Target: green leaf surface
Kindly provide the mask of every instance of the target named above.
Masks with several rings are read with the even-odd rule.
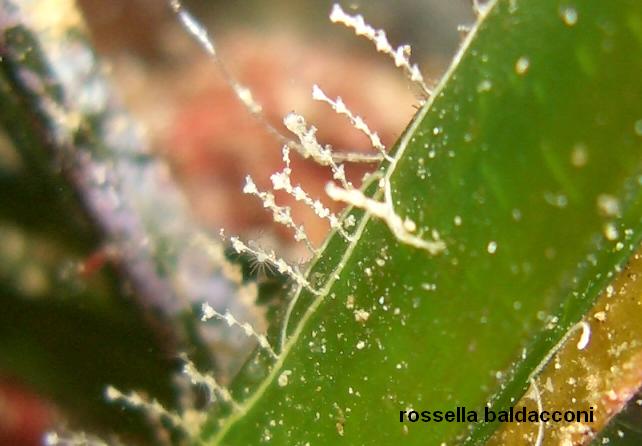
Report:
[[[247,445],[264,443],[289,445],[360,444],[432,444],[462,442],[481,445],[497,426],[465,423],[399,423],[400,410],[452,410],[459,406],[479,411],[488,403],[503,409],[525,392],[529,376],[560,338],[586,313],[613,273],[637,249],[642,233],[642,199],[639,180],[642,170],[642,58],[642,3],[635,1],[492,0],[433,97],[418,114],[396,146],[395,161],[381,170],[391,182],[396,213],[417,223],[417,234],[429,240],[433,229],[447,245],[446,251],[436,256],[399,242],[381,220],[357,211],[356,242],[346,242],[335,233],[307,275],[322,297],[301,289],[294,297],[291,311],[286,315],[281,355],[273,365],[260,352],[232,387],[241,408],[215,410],[202,438],[206,444]],[[366,189],[374,198],[382,199],[376,180]],[[367,321],[356,321],[356,310],[368,311]],[[278,330],[272,336],[277,346],[281,335]]]

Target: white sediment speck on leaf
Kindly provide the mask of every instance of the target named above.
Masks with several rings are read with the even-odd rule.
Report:
[[[487,246],[487,251],[489,254],[493,254],[496,252],[497,248],[497,243],[494,241],[490,241]]]

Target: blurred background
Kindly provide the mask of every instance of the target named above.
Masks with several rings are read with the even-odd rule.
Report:
[[[146,128],[153,150],[166,160],[202,225],[215,232],[222,228],[245,239],[259,240],[262,245],[275,247],[288,258],[303,262],[307,256],[288,231],[274,224],[258,200],[242,195],[245,175],[251,174],[258,186],[267,190],[270,175],[282,168],[280,145],[239,103],[213,62],[185,31],[162,0],[78,0],[92,38],[125,105]],[[292,110],[305,116],[308,122],[318,128],[319,141],[344,151],[371,151],[367,140],[322,104],[311,100],[311,86],[317,82],[330,97],[341,96],[353,112],[363,117],[388,147],[394,143],[416,111],[419,102],[408,81],[386,56],[376,53],[373,45],[344,27],[330,23],[328,17],[333,1],[291,0],[191,1],[184,3],[210,30],[220,56],[240,82],[251,88],[270,122],[280,128],[283,116]],[[435,83],[448,65],[462,38],[457,26],[474,21],[469,0],[366,0],[341,2],[346,12],[363,14],[372,26],[385,29],[393,46],[409,43],[413,48],[412,62],[418,62],[426,78]],[[46,430],[59,425],[84,426],[82,404],[68,404],[56,393],[39,391],[50,386],[78,386],[72,375],[63,383],[25,377],[12,362],[0,361],[0,445],[38,445]],[[14,236],[15,228],[1,222],[4,243],[0,268],[0,282],[18,281],[31,299],[37,299],[46,277],[33,267],[16,270],[3,260],[18,252],[48,254],[48,243]],[[324,199],[323,188],[329,177],[325,169],[293,156],[293,183],[301,182],[312,196]],[[21,322],[6,309],[0,324],[0,355],[34,347],[14,340]],[[295,220],[303,223],[314,244],[319,246],[329,228],[308,210],[282,197],[285,205],[292,206]],[[0,132],[0,155],[3,165],[15,162],[15,154],[8,139]],[[349,175],[357,182],[373,165],[350,166]],[[52,358],[43,358],[39,364],[28,363],[25,367],[45,369],[58,366]],[[103,370],[107,379],[132,364],[111,364],[113,368]],[[50,313],[44,313],[44,327],[57,324]],[[82,259],[84,268],[101,262],[99,258]],[[71,266],[63,263],[60,274],[66,274]],[[79,328],[91,321],[80,320]],[[337,209],[328,199],[327,206]],[[70,333],[79,327],[68,327]]]

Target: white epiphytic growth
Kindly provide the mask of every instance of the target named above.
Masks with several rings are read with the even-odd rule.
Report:
[[[487,12],[488,8],[488,1],[482,0],[471,0],[472,7],[474,14],[478,17],[482,16],[483,15]]]
[[[426,250],[432,255],[437,254],[445,249],[445,243],[439,239],[439,234],[434,230],[432,234],[434,240],[426,240],[414,234],[417,229],[416,224],[409,218],[403,218],[396,213],[394,209],[390,180],[387,176],[381,179],[380,184],[384,191],[384,201],[381,202],[368,197],[361,191],[344,184],[342,188],[330,182],[326,187],[326,193],[333,199],[360,208],[384,221],[397,239],[401,242],[417,248]],[[340,5],[335,4],[330,15],[330,20],[334,23],[340,23],[354,30],[356,35],[362,35],[375,44],[377,50],[391,57],[394,61],[396,66],[402,68],[411,81],[419,85],[426,96],[432,96],[432,91],[427,85],[417,65],[410,62],[411,48],[407,44],[394,49],[388,40],[385,31],[376,29],[366,23],[362,15],[352,16],[344,12]],[[366,135],[370,140],[372,146],[388,161],[395,162],[387,153],[377,134],[371,131],[362,118],[353,114],[341,99],[331,100],[316,84],[313,88],[313,99],[328,103],[337,113],[348,117],[354,127]]]
[[[269,343],[265,335],[257,333],[249,323],[240,323],[232,314],[227,311],[223,314],[218,312],[207,303],[202,303],[202,315],[201,320],[205,322],[213,318],[225,321],[229,327],[236,326],[243,330],[246,336],[256,339],[260,347],[270,354],[275,359],[279,358]]]
[[[236,80],[227,69],[217,54],[214,43],[203,26],[182,6],[179,0],[171,0],[170,5],[185,27],[195,38],[217,65],[229,85],[245,108],[262,123],[267,130],[281,142],[285,167],[270,177],[274,191],[282,191],[312,209],[319,218],[323,219],[348,242],[355,242],[346,229],[354,223],[354,217],[347,216],[343,221],[326,207],[320,200],[313,198],[299,185],[293,185],[291,178],[290,153],[292,149],[302,156],[330,169],[333,178],[340,186],[330,183],[325,190],[331,199],[363,209],[368,213],[383,220],[400,242],[436,254],[445,249],[445,245],[436,231],[432,231],[432,240],[425,240],[416,234],[417,226],[412,220],[399,216],[394,209],[389,175],[383,178],[379,182],[384,192],[384,202],[367,197],[348,181],[343,162],[378,162],[384,159],[394,165],[394,159],[390,157],[378,134],[370,129],[363,118],[353,113],[340,97],[331,100],[318,85],[313,85],[312,99],[328,104],[338,114],[346,117],[355,129],[366,136],[377,153],[371,154],[334,152],[329,145],[322,145],[316,138],[316,128],[307,124],[303,116],[293,112],[284,117],[283,123],[295,138],[283,134],[268,122],[263,113],[263,107],[255,100],[251,91]],[[402,68],[410,80],[419,85],[426,97],[432,93],[428,87],[417,65],[410,62],[411,49],[407,44],[394,49],[390,44],[383,30],[376,30],[365,22],[362,16],[349,16],[338,5],[334,5],[330,17],[333,22],[343,24],[375,43],[377,50],[391,57],[397,67]],[[271,211],[274,220],[294,231],[294,237],[297,242],[303,242],[313,255],[318,254],[303,226],[294,222],[290,207],[277,205],[274,192],[260,190],[249,175],[243,191],[259,198],[265,208]],[[296,267],[289,264],[273,252],[250,247],[235,236],[230,241],[234,250],[239,254],[249,255],[259,264],[265,264],[290,277],[298,286],[316,295],[322,295]],[[248,323],[241,323],[227,310],[223,315],[204,303],[203,308],[203,320],[215,317],[240,328],[250,337],[256,339],[262,349],[276,359],[277,355],[265,336],[260,334]],[[241,271],[228,263],[221,245],[207,243],[211,248],[207,251],[219,260],[223,274],[239,287],[239,291],[248,299],[255,299],[257,294],[256,287],[249,289],[243,283]],[[200,379],[201,383],[206,384],[225,398],[225,394],[212,381]]]
[[[426,240],[413,234],[417,229],[415,222],[408,218],[402,219],[394,210],[390,189],[390,181],[384,178],[384,200],[383,202],[367,197],[362,191],[355,189],[344,189],[337,186],[333,183],[328,183],[326,187],[326,192],[332,199],[346,203],[353,206],[364,210],[370,214],[379,218],[385,222],[391,231],[400,242],[427,251],[432,255],[438,254],[445,249],[445,243],[438,239],[438,233],[433,231],[433,236],[434,240]]]
[[[282,152],[285,168],[270,177],[274,191],[283,191],[312,209],[318,217],[327,221],[330,227],[351,243],[356,240],[345,229],[355,225],[354,216],[347,216],[342,220],[328,209],[320,200],[314,199],[299,185],[293,185],[291,180],[290,151],[294,150],[302,156],[330,168],[333,177],[342,187],[329,183],[326,190],[330,198],[363,209],[370,214],[383,220],[400,242],[437,254],[446,247],[433,230],[433,240],[425,240],[415,235],[417,225],[411,220],[401,218],[394,210],[390,181],[388,177],[381,178],[380,185],[384,192],[384,202],[368,198],[348,181],[342,161],[355,162],[369,162],[385,160],[394,164],[395,160],[389,156],[377,133],[372,131],[361,117],[351,112],[340,97],[332,100],[317,86],[313,86],[312,99],[327,103],[337,114],[347,117],[353,127],[368,138],[377,154],[335,153],[329,145],[321,145],[316,138],[316,128],[307,124],[302,116],[292,112],[284,118],[285,127],[299,139],[294,140],[282,134],[265,119],[262,106],[255,100],[250,90],[235,80],[218,57],[214,43],[204,27],[183,7],[179,0],[169,0],[169,4],[189,32],[215,61],[227,82],[248,111],[262,122],[268,131],[277,137],[283,144]],[[420,85],[426,95],[431,94],[417,66],[409,64],[410,47],[405,45],[394,50],[382,30],[376,30],[365,23],[361,16],[352,17],[344,13],[339,6],[335,4],[330,19],[353,28],[358,35],[364,35],[375,43],[378,51],[388,54],[393,58],[397,67],[401,67],[412,81]],[[200,420],[191,420],[188,413],[179,414],[166,408],[155,399],[149,400],[135,392],[124,393],[109,385],[105,390],[105,397],[108,401],[121,403],[131,409],[139,410],[155,421],[163,421],[189,434],[195,433],[200,427]],[[256,284],[244,284],[241,268],[226,259],[224,247],[204,234],[197,234],[191,242],[203,248],[219,266],[223,276],[238,287],[238,294],[242,300],[255,302],[258,294]],[[236,237],[229,237],[235,253],[250,255],[259,263],[270,265],[279,272],[290,277],[300,289],[304,289],[321,298],[323,293],[312,286],[304,274],[271,251],[267,252],[250,247]],[[272,213],[275,221],[295,231],[295,240],[304,242],[313,254],[317,252],[311,243],[303,227],[293,221],[290,208],[277,205],[273,193],[259,190],[249,175],[243,192],[259,197]],[[241,408],[226,388],[220,385],[212,375],[199,372],[187,358],[183,357],[183,374],[188,377],[191,384],[203,386],[208,390],[211,401],[218,400],[236,411]],[[216,318],[241,329],[247,336],[256,340],[259,346],[275,360],[280,358],[265,335],[260,333],[247,322],[240,322],[227,310],[223,315],[205,302],[202,306],[202,321]],[[87,438],[78,436],[63,438],[54,433],[46,437],[47,444],[104,444],[99,439],[92,443]],[[279,385],[287,384],[288,370],[279,377]],[[282,345],[285,339],[285,330],[283,330]],[[360,318],[367,319],[367,314]]]
[[[332,229],[335,230],[344,237],[348,241],[352,240],[350,236],[346,231],[338,216],[333,213],[318,199],[314,199],[299,185],[293,186],[291,178],[292,170],[290,166],[290,149],[287,145],[282,148],[282,156],[285,166],[280,172],[275,173],[270,177],[273,189],[277,191],[281,190],[293,197],[296,201],[301,202],[313,210],[318,217],[327,221]]]
[[[197,41],[202,46],[218,67],[225,80],[232,89],[236,96],[248,111],[252,115],[262,124],[264,128],[280,142],[303,154],[305,149],[298,143],[282,133],[270,123],[263,113],[263,108],[260,103],[256,101],[250,89],[240,83],[231,73],[218,55],[216,49],[214,41],[207,31],[183,6],[179,0],[170,0],[169,2],[172,9],[177,15],[185,28]],[[340,153],[332,154],[339,161],[346,158],[353,162],[364,162],[368,163],[380,161],[380,157],[363,154],[347,154]]]
[[[288,130],[299,138],[301,154],[306,159],[310,158],[322,166],[330,166],[334,179],[339,181],[344,187],[350,188],[353,186],[347,180],[343,164],[336,164],[332,155],[332,151],[330,145],[322,146],[318,141],[316,137],[316,127],[312,126],[308,127],[306,121],[302,116],[292,112],[287,115],[283,121]]]
[[[243,282],[243,274],[241,266],[228,260],[225,254],[225,249],[222,243],[214,239],[203,233],[198,233],[192,238],[191,243],[203,249],[212,262],[218,269],[223,276],[227,280],[236,287],[236,297],[245,304],[247,308],[256,308],[255,302],[258,296],[258,290],[256,282]]]
[[[287,227],[293,230],[295,241],[300,242],[304,242],[309,251],[313,254],[317,253],[305,231],[304,227],[296,224],[293,220],[290,207],[276,205],[275,197],[273,193],[269,192],[260,191],[250,176],[248,174],[243,191],[244,193],[256,196],[262,201],[264,207],[272,211],[274,221]]]
[[[411,64],[410,60],[411,52],[411,47],[407,44],[394,49],[388,40],[385,31],[380,29],[378,30],[366,23],[362,15],[358,15],[352,16],[344,12],[340,5],[334,3],[330,16],[330,20],[334,23],[339,23],[354,30],[355,34],[359,36],[363,36],[374,43],[378,51],[391,57],[397,67],[402,68],[410,80],[420,86],[423,92],[427,96],[432,95],[432,91],[427,85],[417,64]]]
[[[51,432],[44,435],[43,444],[47,446],[110,446],[108,443],[94,436],[90,436],[82,432],[65,435],[61,435],[55,432]]]
[[[212,56],[216,56],[216,52],[215,47],[211,38],[208,34],[206,29],[200,25],[198,21],[187,11],[183,7],[179,0],[170,0],[170,5],[185,27],[199,42],[206,51]]]
[[[550,350],[530,374],[529,379],[533,379],[541,373],[544,368],[557,353],[566,343],[569,339],[572,336],[579,330],[581,330],[581,334],[576,346],[578,350],[584,350],[589,344],[591,336],[591,328],[589,323],[585,321],[579,321],[578,323],[574,324],[558,342]]]
[[[268,252],[258,249],[251,248],[243,242],[237,237],[230,237],[230,241],[234,250],[239,254],[247,254],[256,258],[260,262],[265,262],[271,265],[279,272],[289,277],[298,285],[306,289],[314,294],[319,294],[318,290],[315,290],[296,266],[292,266],[283,259],[279,257],[272,251]],[[222,230],[220,234],[224,234]]]
[[[155,399],[150,400],[135,392],[124,393],[112,386],[108,386],[105,390],[105,399],[110,402],[119,402],[129,409],[142,412],[156,425],[163,427],[162,421],[166,422],[173,428],[178,429],[191,436],[198,432],[205,420],[204,413],[190,409],[182,410],[180,414],[166,408]],[[229,406],[234,411],[239,410],[239,405],[233,398],[228,389],[218,383],[212,374],[200,372],[185,354],[180,356],[183,363],[182,375],[186,377],[193,386],[203,386],[209,394],[209,402],[219,401]],[[91,445],[102,446],[108,444],[99,440],[91,441],[83,434],[75,434],[71,437],[63,438],[52,432],[46,439],[46,445]],[[210,307],[209,311],[213,311]]]
[[[139,394],[133,391],[126,394],[112,386],[108,386],[105,390],[105,397],[108,402],[119,402],[131,409],[140,411],[144,413],[148,416],[158,421],[163,420],[168,422],[174,427],[189,433],[191,429],[184,423],[184,419],[176,413],[167,409],[160,403],[154,399],[150,401],[144,398]]]
[[[329,221],[331,228],[337,230],[345,239],[350,240],[344,226],[336,215],[332,214],[318,199],[313,199],[299,186],[293,187],[290,180],[289,149],[294,150],[303,156],[331,169],[333,177],[347,190],[355,190],[347,178],[344,166],[340,161],[359,162],[377,162],[385,158],[390,160],[378,135],[370,129],[362,118],[352,113],[339,97],[333,101],[326,96],[317,85],[313,90],[313,98],[327,103],[339,114],[346,116],[357,130],[365,134],[369,139],[373,148],[377,150],[378,154],[346,153],[335,153],[329,145],[321,145],[316,138],[316,128],[312,126],[308,127],[303,117],[295,113],[288,114],[284,119],[285,127],[296,136],[296,140],[284,135],[269,123],[263,114],[263,108],[254,98],[250,90],[238,82],[229,72],[217,54],[213,40],[205,29],[182,5],[179,0],[171,0],[170,5],[188,31],[215,61],[226,81],[249,112],[260,120],[269,132],[277,137],[284,145],[284,161],[287,157],[285,169],[271,178],[275,190],[283,190],[313,209],[316,215]],[[312,253],[317,254],[303,227],[293,221],[290,208],[277,205],[273,193],[266,191],[260,191],[251,178],[247,177],[244,192],[257,196],[272,213],[275,221],[295,231],[295,240],[303,242]],[[277,270],[292,277],[297,284],[311,290],[310,285],[296,268],[290,266],[283,260],[278,258],[272,253],[265,253],[257,249],[251,249],[237,239],[232,239],[233,246],[237,252],[247,253],[274,266]],[[396,59],[397,66],[403,67],[412,74],[411,78],[425,85],[417,67],[410,65],[408,59],[409,47],[400,47]],[[378,33],[378,47],[385,51],[385,35]]]
[[[381,157],[392,162],[392,158],[388,156],[386,149],[377,133],[372,131],[361,117],[353,114],[343,101],[341,97],[338,97],[334,100],[330,99],[316,83],[313,87],[312,96],[314,100],[320,101],[329,104],[334,111],[338,114],[346,116],[350,121],[354,128],[360,131],[368,137],[373,148],[380,152]]]
[[[182,373],[188,377],[192,385],[199,385],[206,388],[211,402],[218,400],[230,405],[233,409],[238,409],[238,403],[233,398],[228,389],[220,385],[212,375],[208,373],[201,373],[192,362],[188,359],[186,355],[182,355],[182,359],[184,363]]]
[[[243,85],[232,75],[223,62],[218,56],[214,41],[205,28],[183,6],[180,0],[168,0],[172,9],[177,15],[185,28],[197,41],[201,45],[216,64],[226,81],[230,86],[237,97],[245,107],[268,131],[271,134],[283,142],[289,143],[289,140],[270,124],[263,114],[263,107],[254,98],[250,89]]]
[[[543,410],[543,406],[541,394],[535,378],[530,378],[529,382],[532,388],[533,393],[534,393],[533,397],[535,400],[537,405],[538,413],[542,414]],[[538,423],[538,430],[536,439],[533,446],[541,446],[543,442],[544,437],[545,423],[540,419]]]
[[[342,186],[328,185],[327,192],[331,199],[361,208],[384,220],[399,241],[435,254],[443,250],[444,244],[433,230],[433,240],[425,240],[414,234],[416,226],[412,220],[401,218],[394,210],[389,178],[383,179],[384,203],[368,198],[348,181],[342,161],[352,162],[393,161],[377,133],[371,130],[362,117],[355,114],[349,109],[341,98],[330,99],[317,84],[313,86],[312,99],[327,103],[337,114],[347,117],[354,128],[365,135],[378,154],[367,154],[334,152],[330,146],[320,144],[316,137],[316,128],[307,124],[303,116],[293,112],[284,117],[283,124],[297,139],[284,135],[269,123],[263,114],[263,108],[254,98],[250,90],[235,80],[217,55],[213,41],[203,26],[181,5],[179,0],[171,0],[170,4],[186,28],[197,40],[214,60],[235,94],[248,110],[262,122],[269,132],[277,136],[283,144],[283,158],[286,164],[285,169],[271,176],[274,191],[282,190],[313,209],[316,215],[330,222],[330,227],[340,233],[347,240],[352,241],[340,219],[328,210],[319,200],[311,198],[301,186],[292,186],[289,153],[293,149],[303,157],[330,168],[333,178]],[[345,13],[339,5],[334,4],[329,19],[353,29],[356,34],[364,36],[375,44],[377,50],[391,57],[397,67],[402,69],[411,81],[419,85],[425,95],[432,95],[417,65],[410,62],[411,48],[406,44],[393,49],[383,30],[378,30],[367,24],[361,15],[352,16]],[[289,207],[277,205],[273,192],[259,190],[253,180],[247,176],[244,192],[258,197],[263,202],[263,206],[271,211],[275,222],[282,224],[294,231],[296,242],[303,242],[313,255],[317,252],[306,233],[304,227],[295,223]],[[302,274],[273,253],[250,248],[237,238],[232,238],[231,242],[236,252],[253,255],[260,263],[272,265],[280,272],[288,275],[299,285],[316,293]]]

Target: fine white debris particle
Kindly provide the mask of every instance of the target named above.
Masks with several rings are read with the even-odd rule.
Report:
[[[358,309],[354,311],[354,316],[356,321],[360,323],[365,323],[368,319],[370,315],[370,313],[362,309]]]
[[[288,385],[289,381],[289,377],[293,371],[289,370],[285,370],[279,375],[278,380],[278,384],[280,387],[284,387]]]
[[[521,56],[517,61],[515,65],[515,70],[518,75],[522,75],[526,74],[530,66],[530,61],[527,57]]]
[[[489,254],[493,254],[496,252],[497,248],[497,243],[494,241],[490,241],[487,246],[487,251]]]
[[[574,8],[570,7],[566,7],[562,9],[561,13],[562,19],[567,26],[571,27],[575,25],[577,23],[578,19],[578,14],[576,10]]]
[[[604,235],[607,240],[612,241],[618,239],[619,235],[619,233],[614,223],[610,222],[606,224],[605,223],[603,230]]]
[[[578,350],[584,350],[588,345],[590,340],[591,330],[590,326],[587,322],[583,321],[579,323],[582,329],[582,333],[578,342],[577,345]]]
[[[601,215],[608,217],[615,217],[620,215],[621,211],[620,202],[618,198],[612,195],[608,194],[600,194],[597,198],[597,206],[599,211]]]

